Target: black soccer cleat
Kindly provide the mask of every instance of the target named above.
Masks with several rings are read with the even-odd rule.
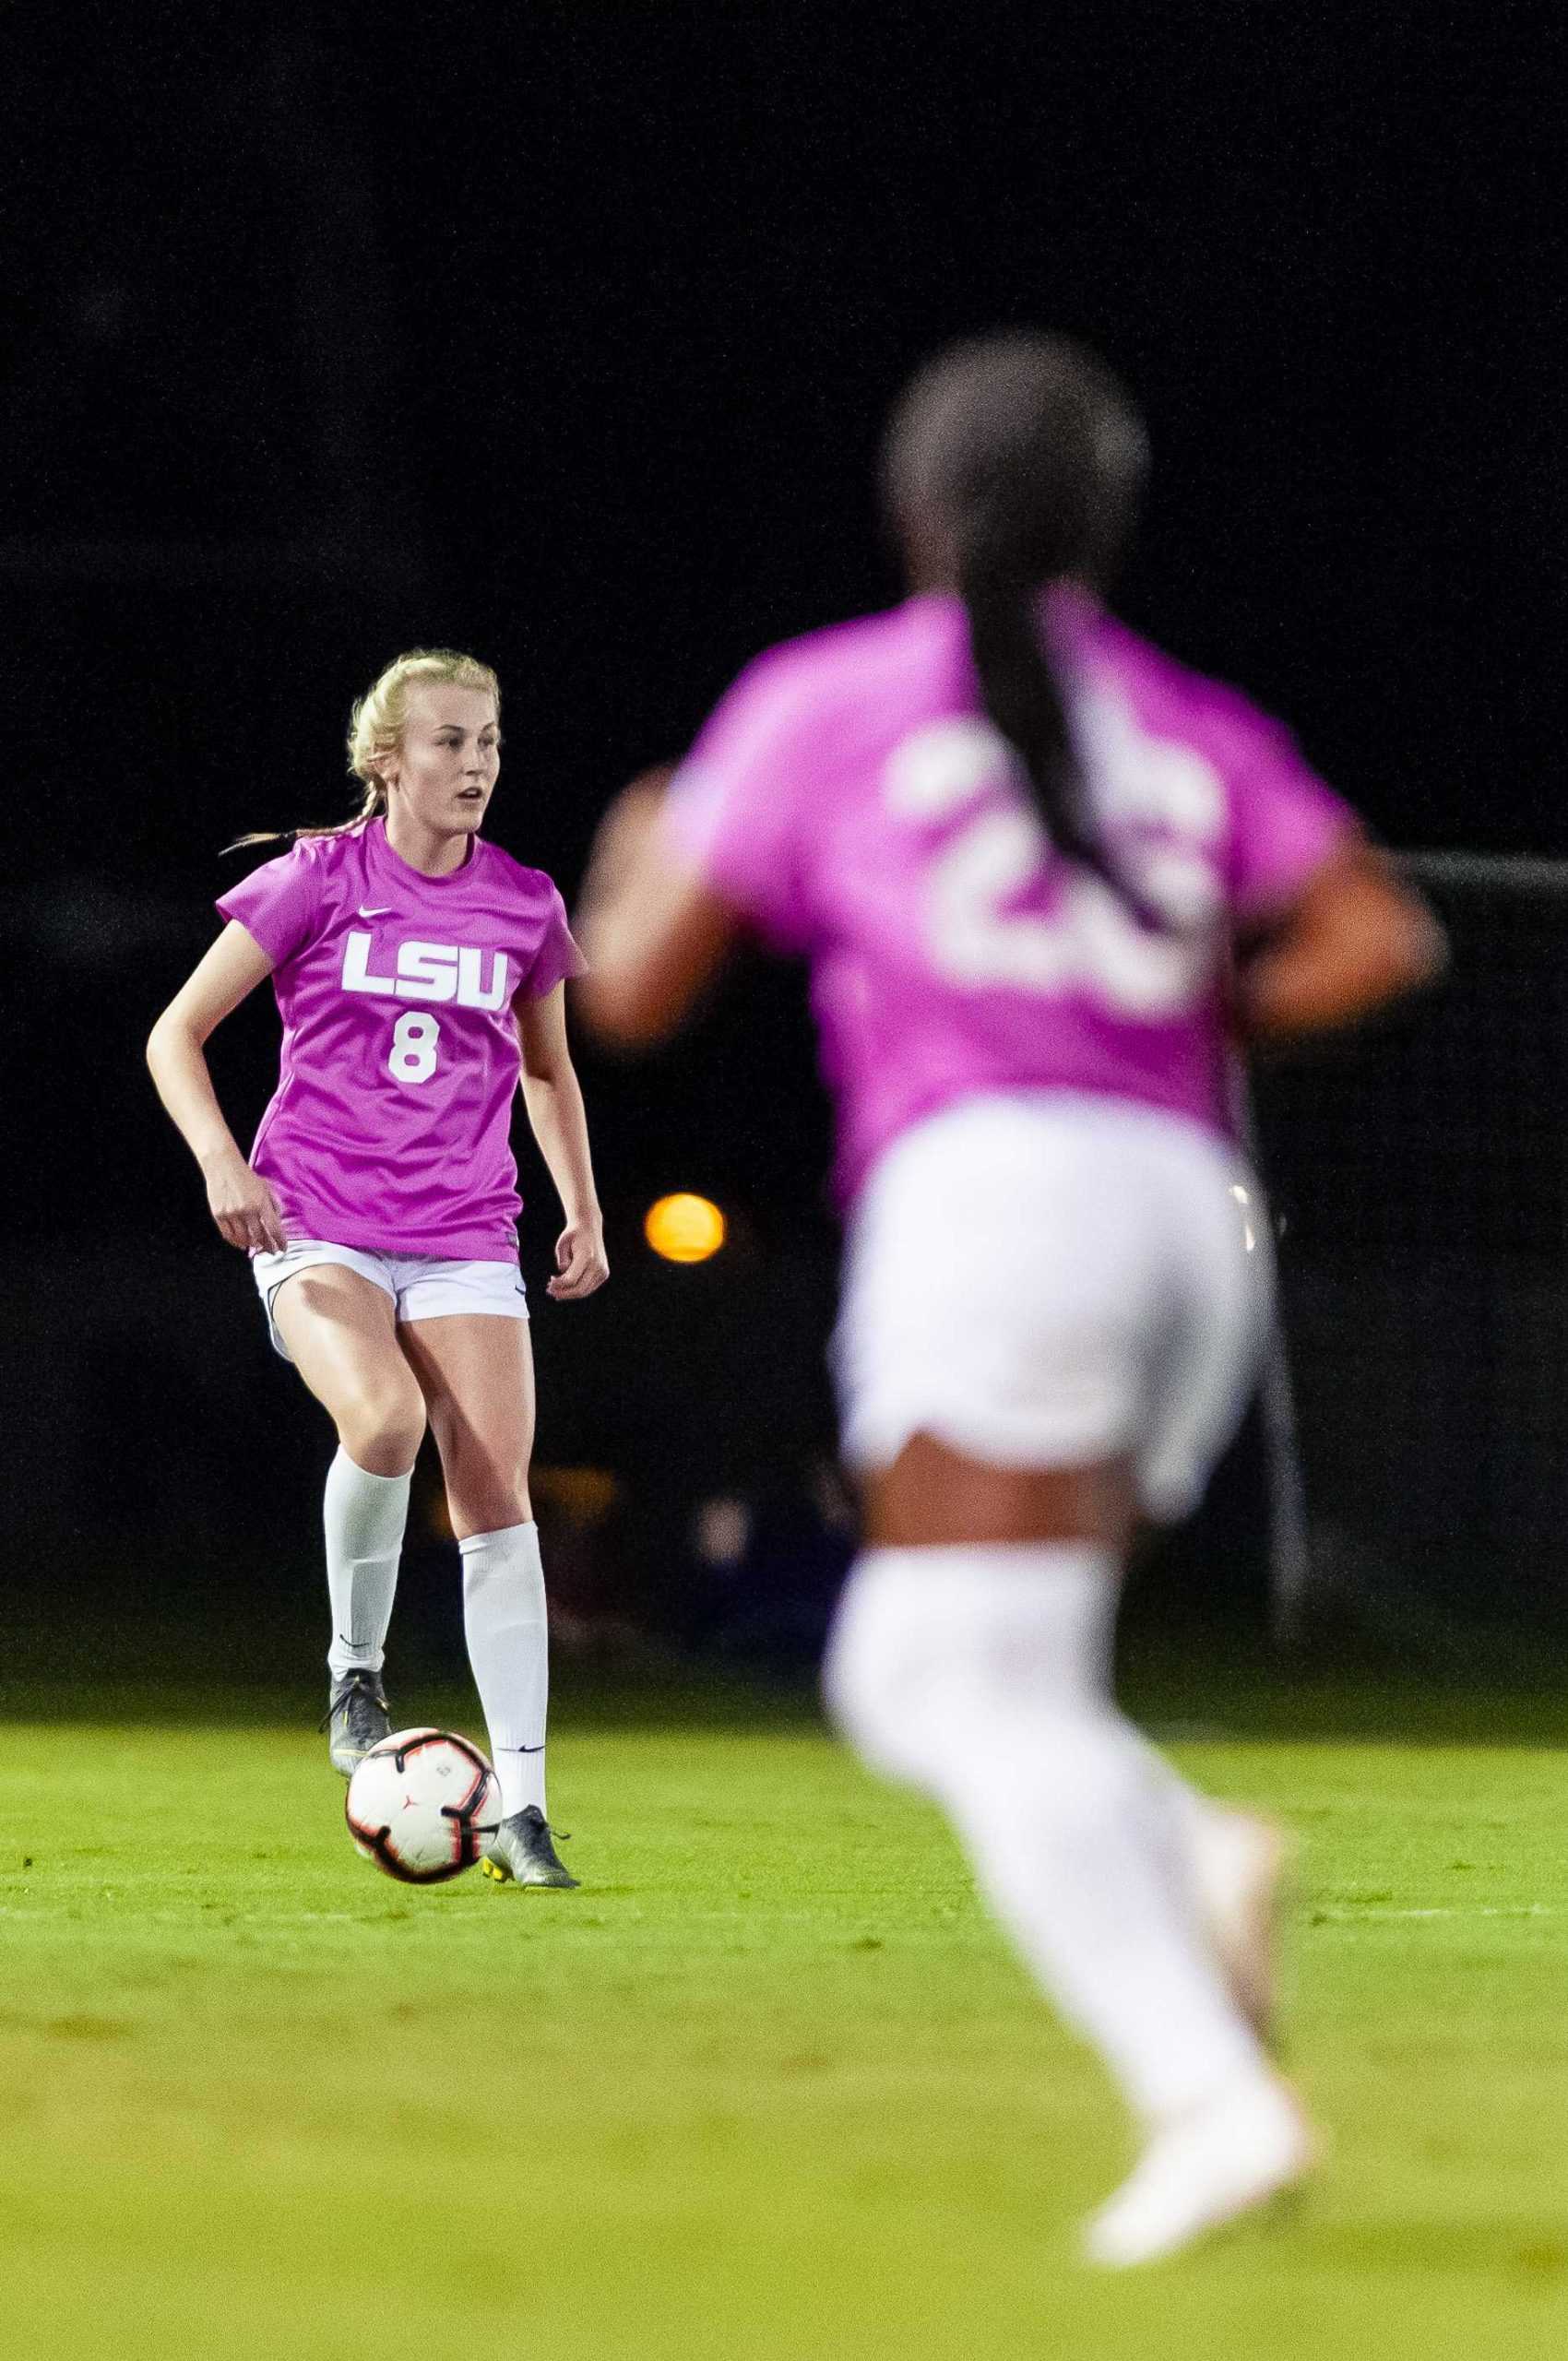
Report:
[[[389,1710],[378,1674],[356,1667],[334,1682],[327,1712],[320,1726],[328,1732],[330,1762],[345,1779],[350,1778],[363,1757],[390,1734]]]
[[[569,1873],[554,1849],[552,1830],[537,1806],[528,1806],[505,1819],[485,1846],[481,1866],[486,1876],[500,1883],[514,1881],[523,1886],[575,1890],[580,1882]]]

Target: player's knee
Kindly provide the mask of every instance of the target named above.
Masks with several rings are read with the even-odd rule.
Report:
[[[441,1435],[443,1468],[454,1529],[463,1534],[499,1532],[531,1520],[527,1457],[482,1446],[472,1435],[461,1439]]]
[[[502,1532],[532,1520],[532,1511],[526,1485],[519,1488],[504,1487],[456,1491],[449,1486],[448,1504],[454,1529],[463,1536]]]
[[[414,1465],[424,1431],[424,1406],[416,1388],[405,1393],[399,1391],[362,1395],[340,1412],[338,1422],[340,1441],[350,1458],[368,1473],[393,1476],[406,1474]]]

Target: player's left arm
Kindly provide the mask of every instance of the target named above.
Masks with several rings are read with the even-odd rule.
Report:
[[[1438,979],[1448,963],[1444,931],[1423,900],[1385,855],[1357,836],[1324,861],[1287,905],[1258,929],[1238,965],[1235,1001],[1237,1028],[1244,1041],[1262,1046],[1351,1025]]]
[[[676,849],[660,822],[670,770],[648,771],[623,791],[609,809],[595,839],[575,928],[588,961],[588,970],[576,987],[577,1011],[596,1038],[611,1047],[633,1050],[654,1044],[677,1030],[725,966],[742,930],[739,915],[709,889]]]
[[[594,1292],[608,1276],[601,1213],[593,1175],[584,1101],[570,1053],[564,1013],[564,983],[538,998],[518,994],[513,1004],[520,1051],[520,1084],[529,1123],[561,1201],[566,1224],[556,1244],[556,1272],[546,1291],[559,1300],[579,1299]]]

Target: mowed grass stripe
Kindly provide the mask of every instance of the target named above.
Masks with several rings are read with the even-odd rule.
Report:
[[[876,1785],[811,1726],[614,1728],[564,1728],[554,1750],[552,1810],[571,1829],[579,1894],[522,1895],[470,1878],[426,1893],[395,1887],[352,1854],[320,1740],[306,1729],[11,1725],[0,1850],[0,2277],[8,2337],[19,2353],[316,2355],[430,2339],[499,2355],[790,2356],[1230,2355],[1530,2356],[1568,2343],[1568,2062],[1561,1931],[1544,1913],[1568,1908],[1558,1828],[1561,1763],[1548,1750],[1200,1741],[1173,1750],[1207,1785],[1278,1809],[1302,1837],[1292,2061],[1336,2141],[1323,2185],[1288,2225],[1251,2229],[1176,2268],[1109,2284],[1077,2270],[1071,2229],[1124,2165],[1127,2140],[1097,2070],[1056,2030],[977,1905],[964,1866],[934,1815]]]

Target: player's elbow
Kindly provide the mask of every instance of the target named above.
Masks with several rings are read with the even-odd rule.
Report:
[[[1437,981],[1448,963],[1445,933],[1424,902],[1376,860],[1366,856],[1327,878],[1257,963],[1243,987],[1244,1020],[1253,1038],[1272,1038],[1330,1030],[1367,1018]]]
[[[170,1010],[165,1009],[155,1022],[147,1038],[145,1049],[145,1057],[148,1070],[156,1079],[166,1060],[171,1042],[172,1029]]]
[[[208,1027],[202,1026],[177,999],[163,1011],[151,1028],[145,1046],[146,1063],[156,1086],[161,1090],[167,1078],[189,1072],[203,1060]]]
[[[1382,945],[1382,998],[1391,1000],[1424,990],[1441,979],[1449,966],[1449,947],[1446,932],[1429,908],[1412,896],[1403,900],[1396,922],[1388,929]]]
[[[627,1055],[657,1045],[675,1031],[683,1011],[647,967],[624,962],[597,965],[574,986],[574,1010],[585,1032],[600,1048]]]
[[[1448,957],[1447,937],[1433,913],[1420,896],[1391,876],[1377,876],[1372,892],[1347,897],[1339,951],[1349,991],[1359,1003],[1356,1014],[1368,1014],[1431,985],[1445,972]]]

